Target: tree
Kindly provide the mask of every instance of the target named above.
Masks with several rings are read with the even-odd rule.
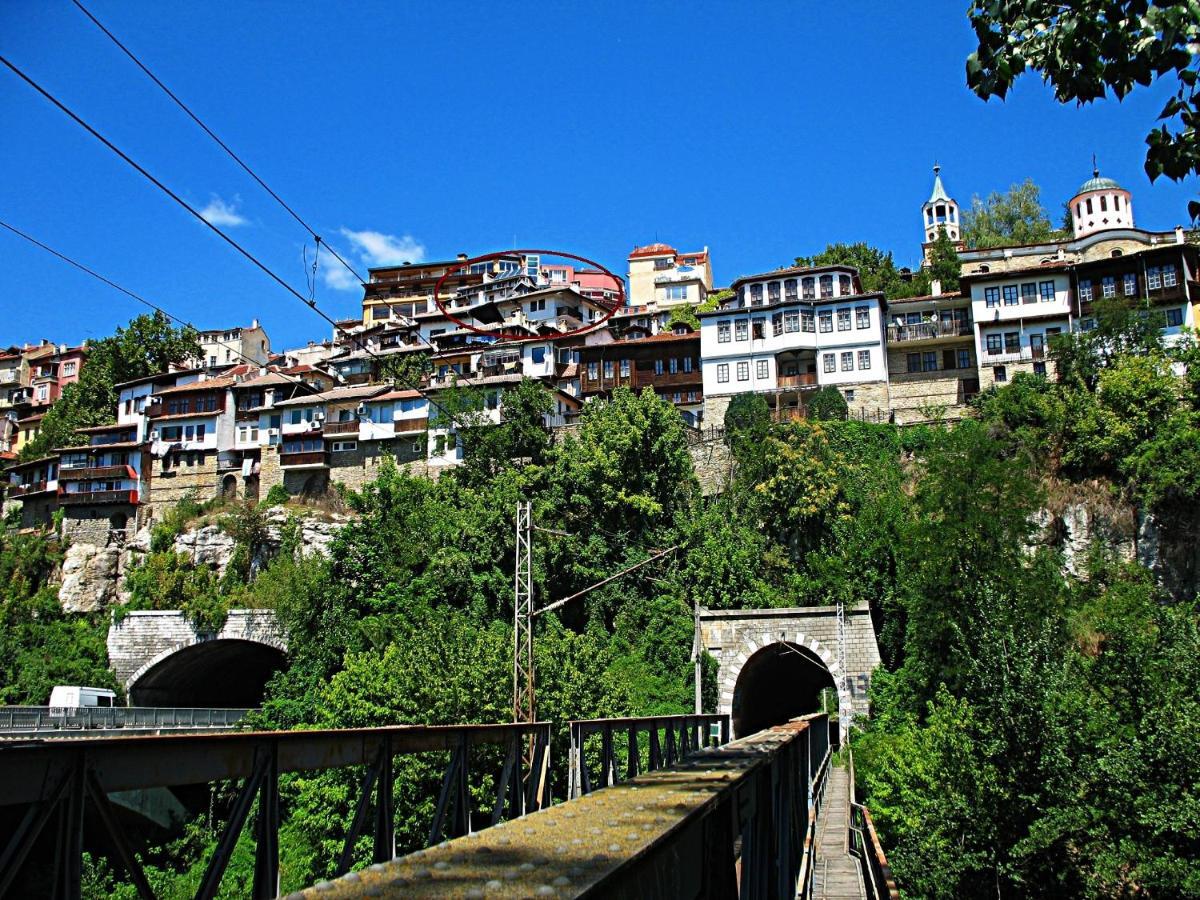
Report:
[[[1040,243],[1062,239],[1066,235],[1054,229],[1040,200],[1040,187],[1028,177],[1023,183],[1011,185],[1007,193],[993,192],[984,201],[974,195],[971,208],[962,214],[962,238],[968,248],[979,249],[1007,245]]]
[[[1200,98],[1196,97],[1197,59],[1192,50],[1200,40],[1200,6],[1168,0],[1078,0],[1065,4],[1048,0],[974,0],[968,13],[979,43],[966,62],[967,83],[981,98],[1005,97],[1014,80],[1027,69],[1037,71],[1053,88],[1058,102],[1090,103],[1112,93],[1121,100],[1138,85],[1145,87],[1160,79],[1175,79],[1176,92],[1159,113],[1159,125],[1148,133],[1145,170],[1152,181],[1162,175],[1177,181],[1200,171]],[[1192,219],[1200,213],[1200,202],[1188,203]]]
[[[115,334],[90,345],[78,381],[66,386],[62,395],[45,414],[37,437],[22,447],[21,459],[34,459],[47,454],[52,448],[73,444],[80,428],[112,422],[118,398],[115,384],[167,371],[169,366],[200,355],[198,333],[188,325],[175,329],[163,314],[156,312],[151,315],[140,315],[116,330]]]
[[[930,281],[937,280],[940,284],[941,290],[945,292],[953,292],[958,290],[961,263],[954,243],[944,229],[939,229],[937,237],[930,251],[929,265],[927,272]]]
[[[689,304],[672,307],[666,326],[668,330],[672,330],[677,326],[685,326],[696,332],[700,330],[700,323],[697,314],[697,307]]]
[[[425,352],[394,354],[383,359],[379,364],[379,380],[391,383],[400,389],[417,389],[421,386],[423,379],[431,370],[430,353]]]
[[[835,387],[827,385],[814,392],[807,402],[806,406],[808,418],[815,420],[845,420],[848,416],[848,404],[842,393]]]

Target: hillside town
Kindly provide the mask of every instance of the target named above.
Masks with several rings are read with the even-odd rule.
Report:
[[[635,247],[627,258],[626,283],[597,268],[569,265],[523,252],[371,268],[358,318],[338,322],[330,336],[294,349],[275,351],[259,321],[200,332],[200,356],[173,370],[117,385],[119,401],[111,424],[83,429],[85,440],[32,459],[19,459],[48,409],[87,364],[88,348],[43,342],[0,350],[0,452],[5,460],[5,507],[19,506],[22,527],[47,524],[59,509],[68,533],[90,532],[101,543],[141,527],[184,498],[258,499],[279,485],[291,496],[318,497],[337,484],[356,489],[373,478],[385,454],[411,470],[433,475],[461,460],[461,441],[438,399],[463,385],[483,391],[482,422],[501,422],[505,393],[526,378],[541,382],[555,398],[548,428],[570,428],[587,405],[619,388],[650,389],[673,405],[692,431],[719,430],[731,398],[748,392],[765,396],[776,421],[804,418],[813,393],[831,387],[843,395],[850,417],[902,425],[961,418],[976,394],[1021,372],[1052,375],[1048,345],[1053,335],[1093,328],[1092,301],[1117,297],[1146,302],[1162,314],[1168,338],[1196,325],[1200,258],[1182,230],[1148,230],[1135,226],[1132,193],[1096,171],[1069,200],[1072,235],[1056,242],[975,249],[963,243],[960,208],[935,168],[931,194],[919,208],[923,267],[928,267],[938,240],[951,242],[960,267],[957,291],[930,280],[930,293],[888,301],[882,292],[864,290],[858,269],[848,265],[793,267],[739,277],[725,288],[713,284],[711,248],[683,252],[662,242]]]

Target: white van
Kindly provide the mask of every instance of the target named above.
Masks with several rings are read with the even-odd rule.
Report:
[[[78,686],[54,686],[48,704],[52,709],[52,714],[65,714],[58,711],[85,707],[91,708],[102,707],[110,708],[115,705],[115,692],[109,689]]]

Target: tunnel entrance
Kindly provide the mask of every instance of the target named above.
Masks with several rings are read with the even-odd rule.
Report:
[[[735,737],[745,736],[771,726],[785,723],[794,717],[820,711],[820,692],[826,688],[836,688],[832,676],[820,658],[805,647],[788,642],[776,642],[761,648],[746,661],[738,675],[732,705],[732,723]]]
[[[261,705],[267,681],[277,671],[285,667],[285,654],[277,648],[253,641],[230,639],[217,639],[186,646],[164,658],[141,675],[128,689],[130,704],[136,706],[209,707],[214,708],[249,708]]]

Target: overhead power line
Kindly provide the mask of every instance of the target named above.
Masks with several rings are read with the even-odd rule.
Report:
[[[169,88],[121,41],[90,12],[79,0],[73,0],[74,4],[103,33],[232,159],[285,210],[307,231],[317,244],[318,254],[321,245],[361,283],[365,283],[365,279],[327,242],[288,204],[202,120]]]
[[[578,598],[666,555],[678,549],[682,545],[675,545],[659,552],[650,557],[587,587],[580,591],[531,612],[531,617],[535,617],[563,606],[569,602]]]
[[[157,312],[176,323],[199,331],[194,324],[173,314],[161,306],[150,301],[72,258],[38,240],[27,233],[0,219],[0,226],[99,281]],[[313,393],[321,393],[319,389],[301,380],[295,379],[281,372],[276,372],[282,377]],[[241,359],[257,368],[261,364],[235,349],[228,348]]]

